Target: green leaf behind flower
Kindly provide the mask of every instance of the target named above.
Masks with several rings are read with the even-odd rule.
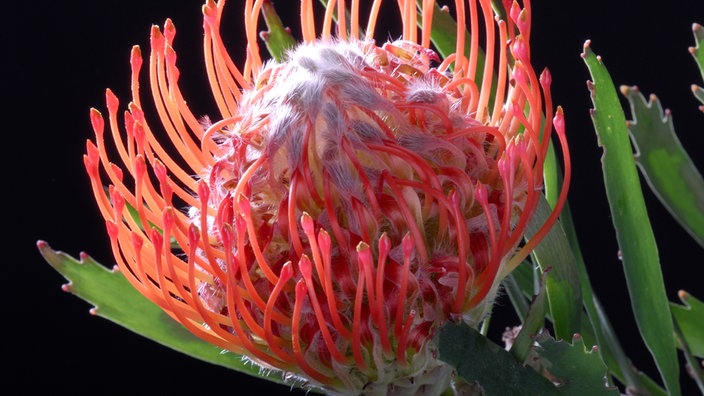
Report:
[[[37,245],[44,259],[70,282],[66,286],[66,290],[95,306],[94,313],[147,338],[187,355],[207,362],[271,381],[284,384],[283,379],[274,375],[270,376],[262,375],[258,367],[244,361],[240,355],[224,351],[217,347],[200,339],[170,317],[160,308],[137,291],[119,271],[108,269],[84,254],[80,261],[60,251],[55,251],[45,242],[39,241]]]
[[[626,120],[612,80],[602,60],[594,54],[587,41],[582,55],[592,79],[589,85],[592,100],[594,104],[591,114],[600,145],[603,149],[602,164],[606,191],[623,265],[632,307],[639,330],[654,359],[666,387],[672,396],[681,394],[679,379],[679,364],[674,336],[674,328],[667,298],[655,240],[647,212],[628,134]]]
[[[280,62],[283,60],[287,50],[291,49],[296,45],[296,41],[288,28],[284,26],[279,16],[274,7],[273,3],[265,1],[262,5],[262,14],[268,30],[260,33],[260,36],[264,42],[270,54],[275,61]]]
[[[680,291],[680,298],[683,304],[671,303],[672,314],[684,339],[691,353],[700,358],[704,358],[704,303],[687,292]]]
[[[459,376],[469,384],[478,383],[483,389],[486,395],[513,395],[517,396],[554,395],[560,394],[554,385],[531,368],[523,366],[507,351],[464,323],[459,324],[449,323],[441,328],[438,335],[440,359],[454,366]]]
[[[544,329],[544,324],[547,310],[547,303],[545,283],[545,276],[542,276],[538,292],[533,296],[529,307],[521,321],[520,330],[513,341],[509,351],[519,362],[525,362],[529,354],[533,344],[533,337]]]
[[[579,332],[581,316],[582,302],[581,283],[574,255],[570,247],[566,236],[558,221],[531,254],[545,275],[546,292],[557,337],[569,341],[575,333]],[[552,210],[543,196],[541,196],[533,219],[529,225],[526,234],[529,238],[538,231],[550,214]]]
[[[543,332],[535,338],[536,346],[534,350],[537,355],[533,363],[549,378],[557,384],[561,394],[566,395],[619,395],[620,393],[616,387],[606,385],[607,368],[596,351],[597,347],[587,348],[581,336],[575,335],[571,343],[561,340],[555,340],[547,333]]]
[[[688,364],[688,372],[695,382],[704,396],[704,370],[697,358],[704,358],[704,323],[704,303],[689,294],[689,293],[681,289],[679,296],[684,305],[676,304],[671,305],[672,312],[675,323],[675,328],[680,347]]]
[[[671,114],[664,111],[657,97],[651,95],[648,101],[636,87],[621,86],[621,92],[628,100],[633,120],[628,122],[630,134],[637,151],[635,160],[649,186],[668,211],[699,244],[704,248],[704,180],[678,139],[674,129]]]
[[[703,81],[704,79],[704,27],[697,23],[692,24],[692,29],[695,40],[695,46],[690,48],[690,52],[694,58],[695,61],[698,67]],[[704,105],[704,89],[699,86],[693,85],[692,88],[695,97]],[[704,112],[704,106],[699,108]]]

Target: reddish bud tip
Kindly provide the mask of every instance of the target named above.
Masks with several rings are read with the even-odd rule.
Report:
[[[163,32],[168,44],[170,45],[172,43],[176,33],[176,29],[174,24],[172,20],[169,18],[165,20],[164,27],[164,32]]]
[[[100,112],[94,108],[90,108],[90,119],[92,127],[97,136],[102,137],[104,129],[104,121],[102,116]]]
[[[132,47],[130,55],[130,60],[131,68],[134,74],[138,74],[138,72],[141,68],[143,61],[142,55],[141,52],[141,48],[137,45],[136,45]]]
[[[291,261],[287,261],[282,267],[280,274],[279,282],[283,282],[284,283],[291,279],[293,275],[293,270]]]
[[[307,255],[303,254],[300,259],[299,262],[299,270],[300,270],[303,277],[307,280],[311,280],[312,278],[312,267],[311,262]]]
[[[106,97],[106,102],[109,114],[115,114],[117,113],[117,109],[119,105],[119,100],[112,90],[108,88],[105,93]]]

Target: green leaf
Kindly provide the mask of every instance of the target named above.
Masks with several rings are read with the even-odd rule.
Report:
[[[546,300],[545,275],[541,277],[541,284],[538,293],[534,295],[529,308],[525,317],[521,322],[520,330],[512,342],[509,352],[520,362],[525,362],[528,356],[534,341],[533,337],[537,334],[544,328],[544,324],[547,308]]]
[[[694,35],[695,41],[695,47],[690,47],[690,52],[694,58],[699,68],[702,79],[704,81],[704,50],[702,46],[704,42],[704,29],[699,23],[694,23],[692,26],[692,30]],[[704,103],[704,101],[701,102]]]
[[[160,308],[137,291],[119,271],[108,269],[86,255],[82,255],[80,261],[60,251],[54,251],[45,241],[38,241],[37,246],[44,259],[70,282],[64,286],[64,289],[95,306],[91,312],[163,345],[190,356],[207,362],[271,381],[284,384],[283,379],[274,375],[270,376],[262,375],[258,367],[243,360],[241,356],[233,353],[227,352],[197,337],[169,316]]]
[[[598,351],[611,373],[629,388],[638,393],[664,396],[665,392],[651,379],[641,372],[637,372],[620,344],[611,324],[605,313],[599,300],[593,292],[584,261],[578,244],[576,233],[568,206],[566,205],[561,216],[560,226],[564,229],[577,262],[583,297],[584,312],[582,315],[580,333],[586,343],[598,345]],[[522,321],[527,315],[527,304],[523,302],[531,296],[536,288],[534,278],[534,270],[531,263],[525,261],[515,269],[504,281],[504,287]],[[553,321],[549,311],[546,316],[548,320]]]
[[[684,341],[688,346],[692,354],[700,358],[704,358],[704,302],[696,298],[684,291],[679,291],[679,297],[683,304],[671,303],[672,314],[678,326],[680,331],[683,335]]]
[[[672,310],[677,338],[688,366],[687,370],[690,376],[694,380],[702,394],[704,395],[704,370],[696,357],[702,358],[704,354],[704,334],[701,329],[704,329],[704,303],[692,296],[684,290],[680,290],[679,296],[684,305],[672,304]]]
[[[678,139],[674,129],[671,113],[663,111],[661,104],[654,94],[647,102],[644,96],[636,87],[621,86],[621,92],[628,99],[633,120],[628,122],[630,134],[637,151],[635,161],[651,189],[671,214],[700,245],[704,248],[704,180]]]
[[[534,362],[547,378],[558,384],[561,395],[582,395],[586,396],[599,395],[613,395],[618,396],[620,393],[616,387],[606,385],[606,378],[607,369],[596,350],[595,346],[588,351],[581,336],[575,335],[571,344],[564,341],[557,341],[544,331],[534,339],[538,345],[534,349],[538,356]]]
[[[565,234],[557,221],[552,228],[532,253],[533,257],[545,275],[546,293],[555,330],[556,336],[561,339],[570,340],[574,334],[580,331],[580,326],[582,304],[581,283],[576,265],[575,258]],[[527,229],[526,235],[528,239],[538,231],[552,211],[544,196],[541,196],[533,219]]]
[[[666,395],[665,391],[656,383],[642,372],[637,372],[623,350],[607,317],[598,299],[593,293],[578,246],[574,251],[578,261],[582,282],[582,287],[585,311],[582,317],[580,334],[585,342],[591,345],[597,345],[599,354],[612,374],[636,394],[641,394],[655,396],[662,396]],[[534,285],[532,264],[525,262],[516,268],[504,282],[507,293],[515,307],[517,299],[519,305],[528,297],[533,295]],[[571,225],[571,220],[563,210],[562,226],[566,226],[566,231],[575,230]],[[548,311],[546,318],[552,322],[552,317]],[[518,316],[522,318],[528,315]],[[512,282],[507,282],[510,278]]]
[[[529,306],[527,298],[524,295],[520,284],[516,277],[517,272],[525,267],[526,263],[524,262],[508,275],[502,282],[502,286],[509,298],[518,318],[522,323],[528,314]]]
[[[262,15],[268,30],[260,33],[260,36],[265,43],[268,51],[275,61],[280,62],[284,59],[285,54],[288,49],[292,48],[296,45],[296,41],[291,33],[290,29],[284,26],[274,7],[273,3],[269,1],[265,1],[262,5]]]
[[[558,391],[552,383],[532,369],[521,364],[507,351],[464,323],[459,324],[449,323],[439,329],[439,353],[440,359],[454,366],[459,376],[470,384],[477,382],[488,396],[497,395],[533,396],[538,395],[559,395]]]
[[[673,395],[680,395],[679,367],[672,320],[659,261],[657,248],[645,205],[628,133],[626,120],[613,83],[608,72],[601,59],[593,53],[587,40],[582,56],[592,77],[589,87],[594,107],[591,114],[600,145],[604,150],[602,165],[606,191],[621,256],[629,293],[638,328],[655,361],[668,391]]]
[[[697,65],[698,65],[702,79],[704,81],[704,49],[702,48],[704,41],[704,28],[699,23],[695,23],[692,25],[692,29],[695,39],[696,46],[689,48],[690,52],[694,58]],[[691,88],[696,99],[703,104],[699,109],[704,112],[704,88],[693,84]]]

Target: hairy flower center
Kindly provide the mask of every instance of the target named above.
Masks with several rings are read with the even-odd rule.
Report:
[[[406,376],[428,369],[431,355],[426,345],[434,331],[451,316],[471,309],[474,290],[465,288],[489,265],[499,266],[504,252],[489,250],[491,234],[520,215],[526,188],[517,183],[507,196],[498,163],[507,146],[496,129],[483,126],[460,109],[464,97],[452,84],[445,72],[431,66],[435,54],[417,45],[400,41],[379,47],[368,41],[320,41],[299,46],[284,63],[271,63],[263,68],[252,90],[244,93],[237,120],[214,136],[220,154],[207,179],[210,186],[210,206],[217,211],[208,234],[217,238],[216,244],[232,249],[237,265],[220,264],[252,300],[234,307],[228,305],[223,279],[202,285],[200,292],[210,309],[218,312],[236,309],[243,320],[268,331],[259,341],[286,350],[277,340],[298,336],[323,375],[336,376],[352,363],[340,357],[355,355],[355,369],[363,373],[360,379],[345,379],[353,383],[399,377],[391,361],[399,361]],[[277,315],[303,318],[298,329],[288,321],[275,319]],[[233,224],[233,236],[222,235],[222,224]],[[305,284],[306,300],[293,284]],[[200,213],[194,210],[193,219],[197,225]],[[251,296],[269,296],[269,301],[259,300]],[[287,268],[293,260],[296,272]]]

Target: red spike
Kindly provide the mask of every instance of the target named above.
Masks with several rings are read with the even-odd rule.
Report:
[[[167,45],[171,46],[176,33],[176,29],[174,24],[170,18],[169,18],[165,20],[163,32],[166,42]]]
[[[90,108],[90,118],[93,129],[98,139],[102,139],[104,131],[104,120],[101,113],[95,108]]]
[[[250,338],[254,329],[250,328],[245,330],[240,323],[240,314],[247,325],[250,327],[248,311],[239,309],[243,306],[241,297],[238,291],[236,276],[238,272],[238,267],[233,261],[232,251],[233,243],[232,227],[228,224],[223,229],[221,234],[226,255],[225,261],[227,270],[227,305],[228,309],[227,312],[230,317],[232,323],[232,327],[237,337],[238,343],[247,351],[255,357],[260,360],[275,367],[286,367],[278,359],[262,351],[260,344],[253,343]]]
[[[463,310],[464,306],[468,275],[466,259],[469,247],[469,236],[467,232],[466,227],[460,206],[459,195],[455,190],[450,193],[450,199],[453,205],[453,212],[455,216],[457,240],[458,258],[458,282],[454,305],[453,309],[454,313],[461,314]]]
[[[263,313],[264,334],[268,345],[277,356],[285,362],[292,363],[295,361],[295,357],[290,355],[278,346],[279,341],[275,339],[272,327],[272,316],[274,309],[276,303],[287,282],[292,278],[293,274],[292,263],[289,261],[283,264],[278,281],[275,285],[267,301],[267,306]]]
[[[297,282],[295,290],[295,301],[292,322],[291,344],[296,361],[301,369],[303,371],[313,379],[322,383],[329,383],[331,379],[309,365],[305,357],[305,353],[300,336],[300,331],[303,306],[304,301],[307,295],[306,286],[302,279]]]
[[[354,359],[357,367],[363,371],[367,369],[367,364],[361,352],[362,344],[361,336],[363,323],[362,322],[362,310],[365,282],[365,263],[368,264],[362,256],[371,256],[368,254],[369,246],[362,242],[357,246],[358,276],[354,301],[352,338],[352,347]],[[367,254],[364,253],[365,250]]]
[[[408,343],[408,340],[411,328],[416,315],[416,310],[411,310],[405,320],[403,327],[403,331],[398,340],[398,345],[396,354],[397,360],[402,366],[407,366],[408,362],[406,356],[406,351]]]
[[[391,249],[391,244],[390,239],[386,233],[383,233],[379,239],[378,244],[378,260],[377,264],[376,289],[377,303],[381,305],[378,308],[381,317],[378,323],[379,329],[379,334],[384,352],[391,353],[391,348],[388,331],[387,330],[387,320],[385,306],[384,279],[385,281],[385,267],[388,256]]]
[[[410,274],[410,264],[413,252],[414,242],[410,235],[406,234],[402,240],[402,244],[404,260],[403,268],[401,271],[401,280],[399,288],[399,294],[396,306],[395,327],[394,332],[397,339],[400,339],[402,335],[402,328],[403,320],[402,318],[405,312],[409,278]]]
[[[352,332],[344,325],[340,316],[340,313],[337,308],[339,304],[335,295],[336,291],[333,285],[332,263],[331,262],[332,253],[331,248],[332,243],[329,234],[322,228],[318,233],[318,246],[319,246],[323,261],[323,271],[325,275],[325,282],[323,286],[326,295],[327,303],[330,308],[330,314],[334,327],[341,337],[349,340],[352,336]]]
[[[111,187],[110,192],[111,200],[113,205],[114,211],[113,219],[116,223],[120,223],[122,220],[122,216],[123,210],[125,206],[125,200],[123,196],[118,191]]]
[[[317,320],[319,331],[320,331],[326,346],[333,358],[339,362],[346,363],[347,359],[337,348],[328,328],[328,324],[326,320],[315,291],[315,284],[312,278],[312,266],[310,261],[305,254],[301,256],[298,265],[306,285],[309,299]]]

